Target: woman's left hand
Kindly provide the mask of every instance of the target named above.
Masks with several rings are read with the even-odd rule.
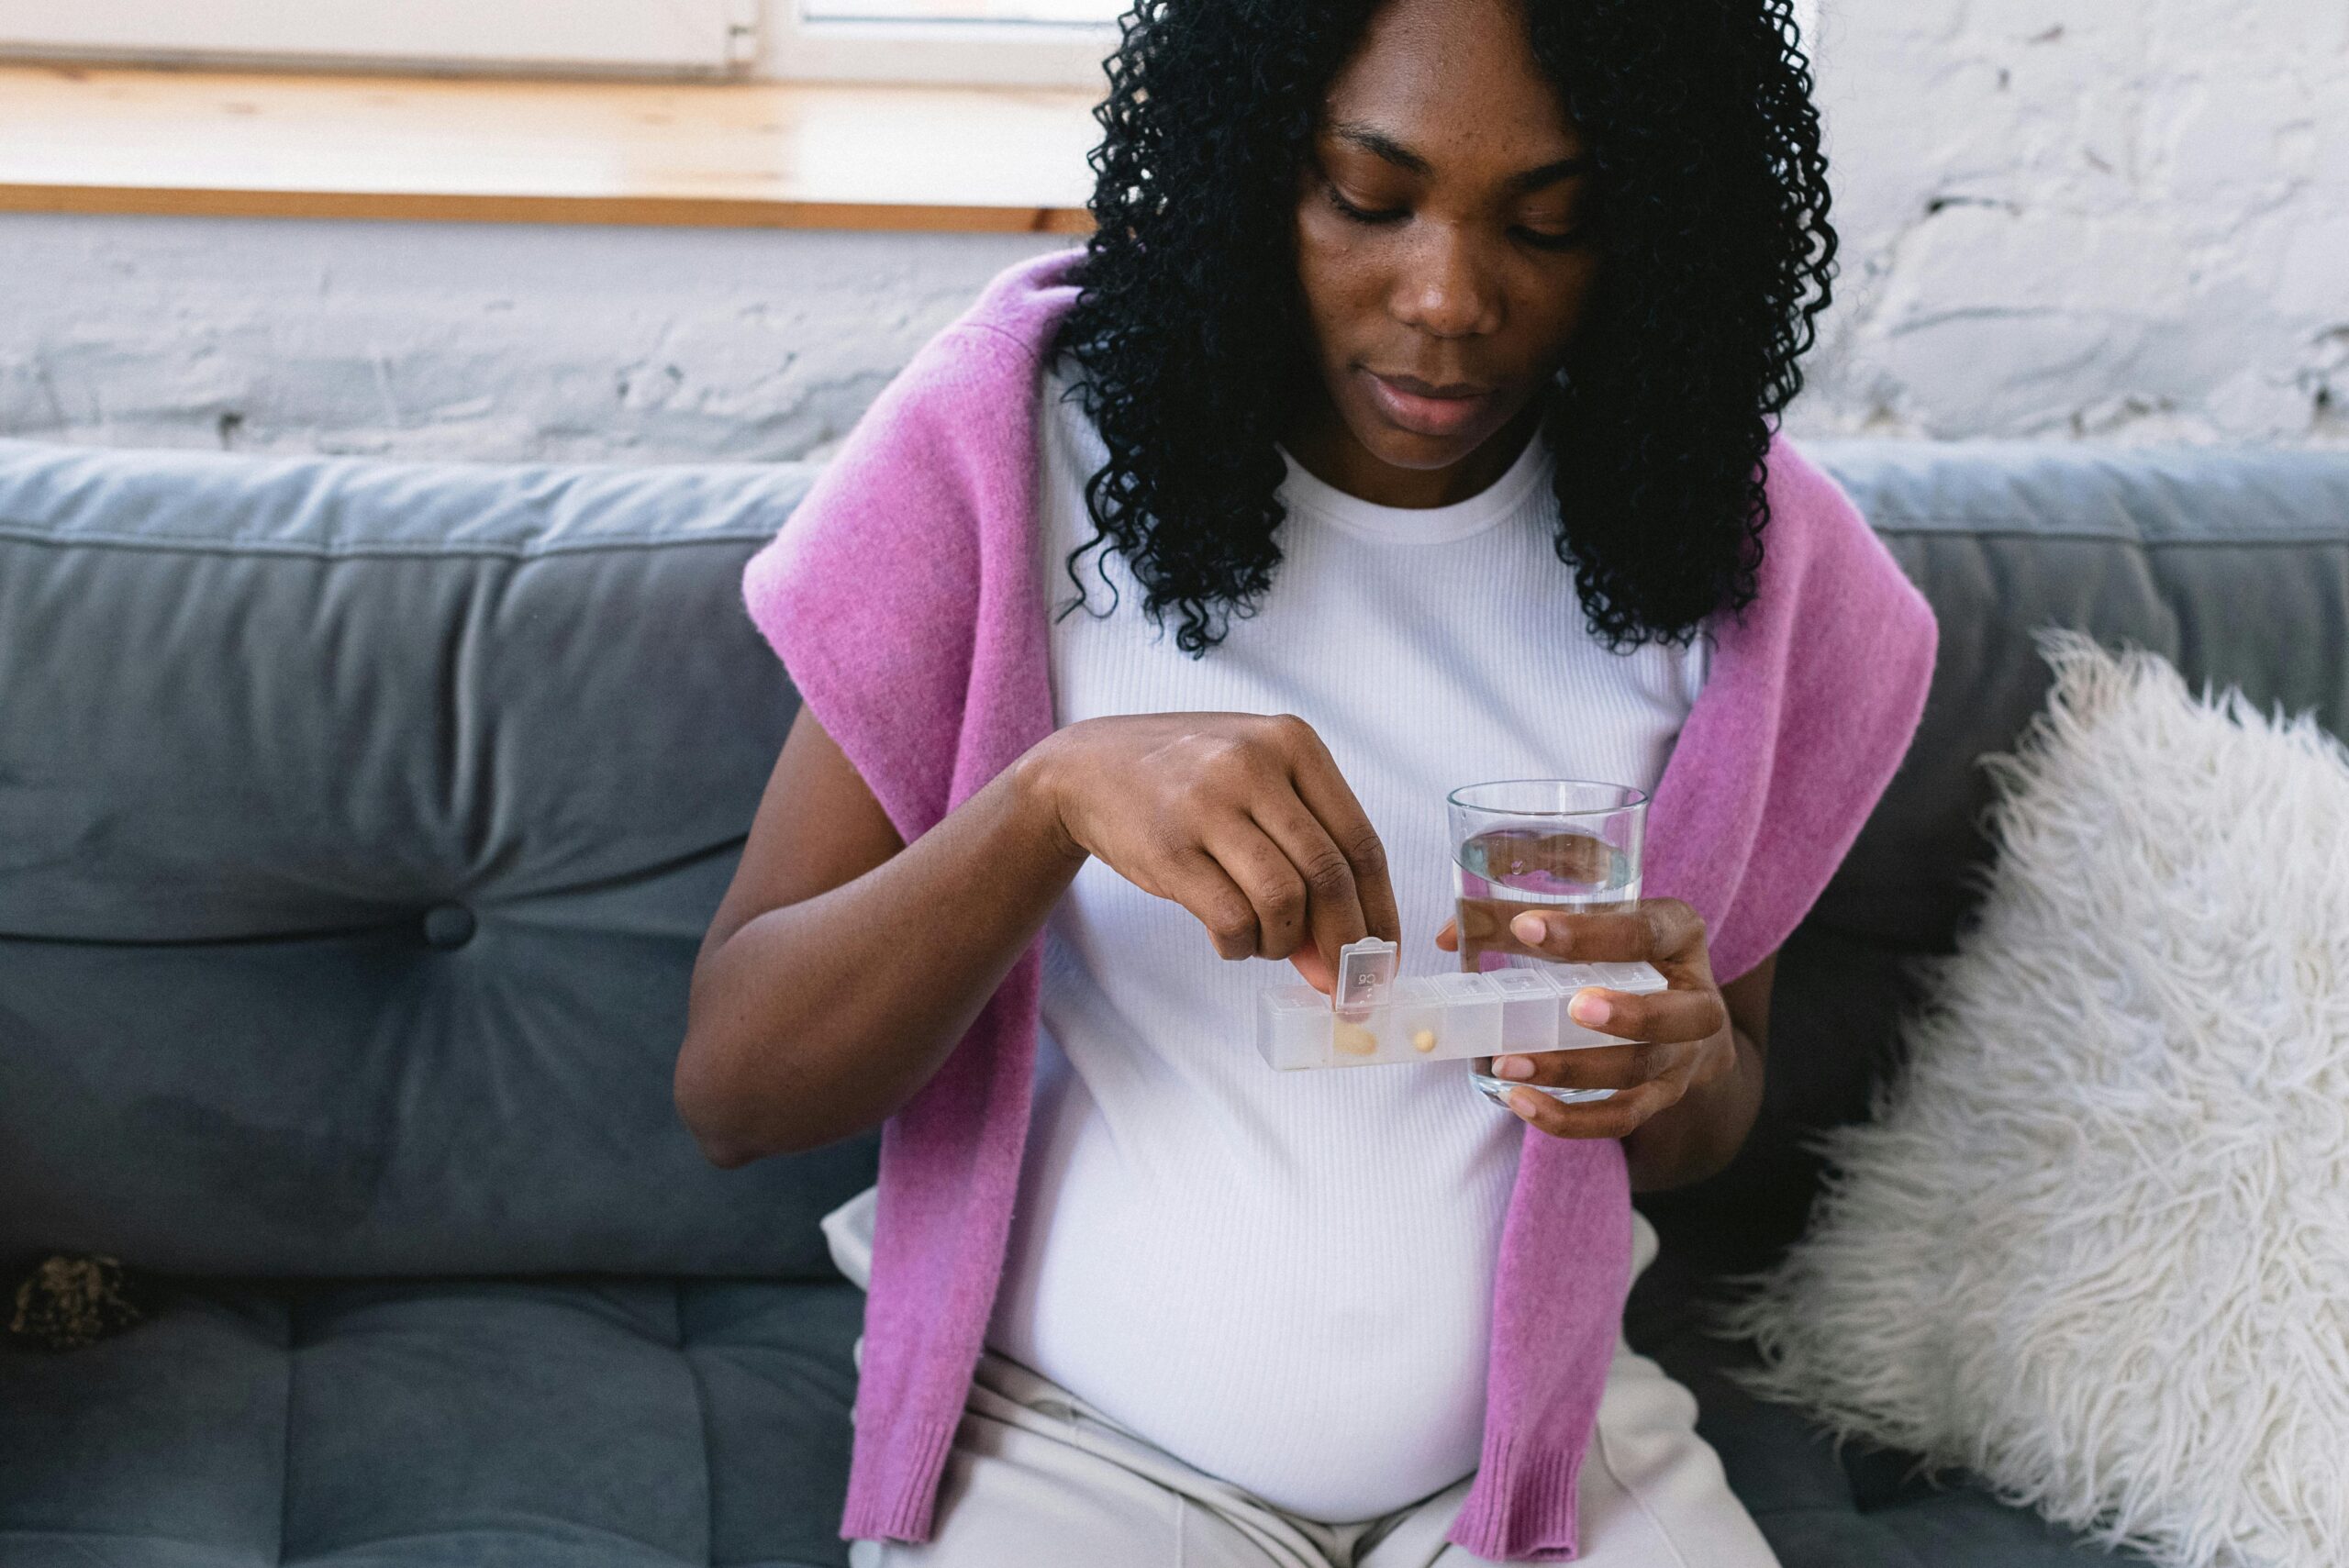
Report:
[[[1728,1007],[1713,977],[1703,920],[1689,906],[1676,899],[1650,899],[1631,911],[1604,914],[1523,911],[1512,919],[1507,938],[1486,948],[1570,962],[1650,962],[1666,978],[1669,989],[1645,996],[1591,987],[1569,999],[1568,1013],[1578,1022],[1631,1043],[1494,1058],[1493,1075],[1528,1084],[1617,1091],[1608,1099],[1568,1104],[1529,1088],[1509,1093],[1508,1107],[1531,1125],[1561,1139],[1624,1139],[1696,1089],[1731,1074],[1738,1066],[1738,1048]],[[1448,924],[1436,941],[1446,951],[1458,951],[1456,928]]]

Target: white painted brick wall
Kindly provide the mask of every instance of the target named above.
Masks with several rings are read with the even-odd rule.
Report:
[[[897,369],[1004,265],[1069,240],[1050,237],[20,216],[0,217],[0,434],[98,443],[472,458],[769,459],[823,454]]]
[[[1840,295],[1790,426],[1800,433],[1854,432],[2349,445],[2349,0],[1825,0],[1822,77],[1844,254]],[[0,216],[0,433],[81,441],[476,457],[774,458],[824,453],[907,356],[1005,263],[1060,242],[1051,239],[52,217]]]
[[[1821,101],[1828,117],[1844,271],[1806,400],[1790,422],[1798,430],[2299,444],[2349,442],[2349,5],[2341,0],[1825,0]]]

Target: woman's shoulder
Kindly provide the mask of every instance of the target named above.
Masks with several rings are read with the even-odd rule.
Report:
[[[997,278],[972,308],[928,342],[868,409],[775,535],[744,567],[743,600],[751,619],[783,661],[802,697],[908,837],[945,809],[941,740],[959,734],[976,649],[1002,643],[996,677],[1024,692],[1016,655],[1028,633],[1035,588],[1026,557],[1035,461],[1032,416],[1044,346],[1074,295],[1064,253],[1017,266]]]
[[[1075,252],[1057,251],[1021,262],[996,276],[973,306],[927,341],[864,411],[754,569],[754,581],[827,554],[863,579],[895,545],[924,552],[957,549],[957,536],[996,525],[1033,461],[1030,410],[1055,327],[1075,297]]]
[[[1022,530],[1034,460],[1032,410],[1041,363],[1057,322],[1074,299],[1074,253],[1059,251],[1026,261],[996,275],[972,306],[927,342],[868,407],[770,543],[745,567],[744,594],[751,617],[781,652],[796,642],[805,661],[813,628],[839,624],[865,631],[949,624],[967,605],[981,569]]]
[[[1781,431],[1774,436],[1765,462],[1765,489],[1771,514],[1763,539],[1763,566],[1756,584],[1758,599],[1794,600],[1797,612],[1827,605],[1867,601],[1879,605],[1891,622],[1912,635],[1932,635],[1932,618],[1929,606],[1848,494],[1826,469]]]
[[[1813,543],[1821,536],[1848,535],[1854,527],[1865,528],[1865,519],[1842,487],[1793,439],[1782,431],[1774,433],[1764,460],[1765,484],[1771,509],[1770,531],[1774,536],[1798,535],[1800,543]]]
[[[1060,323],[1077,298],[1083,250],[1061,250],[1023,260],[995,275],[970,306],[943,328],[907,365],[893,384],[904,384],[949,401],[982,398],[996,394],[1004,382],[1033,377],[1047,367]]]
[[[863,484],[872,465],[919,453],[919,461],[935,462],[941,448],[989,448],[1002,441],[1029,403],[1048,360],[1060,322],[1075,300],[1081,251],[1057,250],[1014,264],[993,278],[972,305],[924,342],[868,406],[827,469],[826,477]]]

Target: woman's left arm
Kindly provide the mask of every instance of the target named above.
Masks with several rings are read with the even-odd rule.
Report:
[[[1530,1089],[1511,1092],[1509,1107],[1531,1125],[1559,1138],[1619,1138],[1624,1143],[1633,1191],[1661,1190],[1697,1183],[1724,1168],[1742,1146],[1762,1100],[1775,953],[1726,987],[1715,984],[1702,918],[1679,900],[1652,898],[1630,913],[1600,915],[1520,913],[1509,931],[1526,953],[1564,962],[1648,962],[1666,977],[1670,989],[1644,996],[1600,989],[1585,990],[1568,1004],[1572,1017],[1589,1027],[1638,1043],[1496,1058],[1492,1070],[1497,1077],[1559,1087],[1614,1089],[1611,1099],[1567,1104]]]

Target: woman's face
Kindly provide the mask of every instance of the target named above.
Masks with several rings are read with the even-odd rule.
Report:
[[[1323,400],[1302,415],[1291,448],[1319,475],[1364,498],[1397,506],[1437,506],[1482,489],[1515,458],[1536,416],[1531,401],[1559,368],[1582,317],[1600,261],[1586,230],[1591,182],[1581,140],[1554,89],[1534,62],[1517,0],[1389,0],[1329,91],[1299,189],[1294,234]]]

